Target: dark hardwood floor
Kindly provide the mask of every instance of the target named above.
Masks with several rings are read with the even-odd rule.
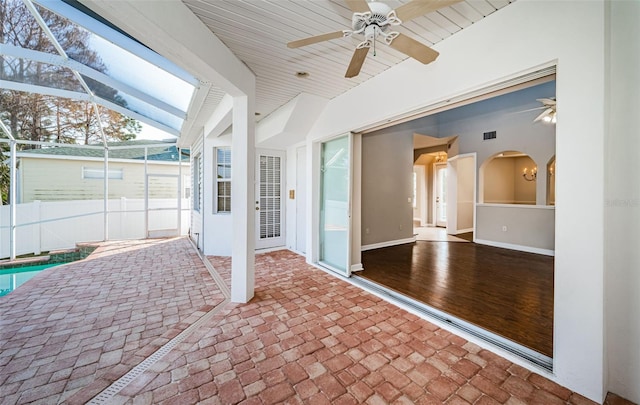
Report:
[[[553,357],[553,301],[554,261],[552,257],[468,243],[418,241],[414,243],[362,252],[364,270],[357,275],[403,294],[532,349],[549,357]]]

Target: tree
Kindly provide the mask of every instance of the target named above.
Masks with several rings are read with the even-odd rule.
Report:
[[[37,141],[53,141],[63,143],[96,143],[102,141],[99,124],[90,102],[73,100],[32,93],[0,89],[0,117],[16,138]],[[21,0],[1,0],[0,5],[0,43],[57,55],[57,50]],[[60,66],[0,55],[0,79],[15,82],[82,92],[83,87],[71,70]],[[39,12],[57,40],[70,58],[105,74],[108,70],[97,52],[89,46],[90,33],[65,19],[37,5]],[[142,127],[136,120],[100,106],[100,118],[107,141],[133,140]],[[116,90],[84,76],[85,81],[96,95],[125,107],[127,103]],[[9,168],[6,162],[7,143],[0,143],[0,194],[3,204],[8,203]],[[23,147],[37,147],[30,145],[19,145]]]
[[[0,197],[1,205],[7,204],[9,200],[9,195],[10,173],[10,169],[9,165],[5,164],[4,159],[0,162]],[[0,147],[0,152],[5,152],[6,148],[6,144],[2,144]]]
[[[7,123],[14,136],[20,139],[27,139],[37,141],[57,141],[67,143],[94,143],[102,139],[96,117],[92,113],[92,104],[88,102],[68,100],[50,96],[2,89],[0,93],[0,115]],[[58,54],[54,46],[23,3],[18,0],[3,0],[0,4],[0,23],[2,27],[0,42],[47,53]],[[29,60],[0,56],[0,77],[4,80],[83,92],[83,87],[71,70],[60,66],[41,63]],[[90,33],[65,19],[36,5],[36,7],[66,53],[72,59],[101,72],[107,72],[106,66],[96,51],[91,48],[89,43]],[[104,108],[99,109],[107,140],[113,141],[133,139],[140,130],[140,124],[135,120]],[[125,107],[127,103],[114,89],[87,77],[83,77],[93,92],[103,98]]]

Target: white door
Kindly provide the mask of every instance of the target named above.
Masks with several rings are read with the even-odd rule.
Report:
[[[181,198],[179,184],[179,176],[167,174],[148,174],[146,178],[145,211],[145,224],[147,237],[152,238],[179,236],[180,232],[180,220],[179,199]]]
[[[296,220],[296,250],[302,253],[306,253],[306,195],[307,191],[306,186],[307,182],[306,175],[306,147],[301,147],[297,149],[296,156],[296,188],[295,192]]]
[[[284,152],[276,151],[256,150],[256,160],[256,249],[263,249],[276,247],[285,245],[284,226]]]
[[[435,183],[434,181],[435,189],[435,216],[436,214],[435,222],[438,227],[447,227],[447,206],[446,202],[447,172],[447,163],[434,164],[435,170]]]

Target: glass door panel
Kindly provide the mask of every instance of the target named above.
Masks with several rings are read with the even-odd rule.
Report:
[[[320,263],[333,270],[348,276],[350,272],[350,248],[350,219],[349,215],[350,205],[350,136],[345,136],[323,143],[321,147],[321,172],[320,181],[321,189],[320,196],[321,200],[320,207],[320,250],[319,255]]]

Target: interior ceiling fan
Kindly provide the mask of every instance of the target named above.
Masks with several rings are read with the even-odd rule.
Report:
[[[435,60],[440,53],[410,37],[396,31],[392,28],[415,18],[449,5],[457,3],[462,0],[414,0],[400,6],[394,10],[384,3],[378,1],[368,2],[364,0],[344,0],[353,13],[352,20],[352,29],[323,34],[287,43],[288,48],[296,48],[343,37],[358,36],[365,38],[357,46],[347,70],[345,77],[349,78],[357,76],[361,69],[369,49],[373,47],[375,56],[375,45],[378,38],[389,46],[425,64],[429,63]]]
[[[557,115],[556,110],[556,97],[551,97],[547,98],[540,98],[535,100],[543,104],[541,106],[533,108],[514,112],[517,113],[523,113],[532,111],[543,110],[532,122],[537,122],[541,121],[545,123],[551,123],[555,124]]]
[[[553,98],[546,98],[536,99],[544,105],[537,109],[544,109],[542,113],[537,116],[534,120],[534,122],[542,121],[547,123],[551,122],[552,123],[556,123],[556,101],[555,97]]]

